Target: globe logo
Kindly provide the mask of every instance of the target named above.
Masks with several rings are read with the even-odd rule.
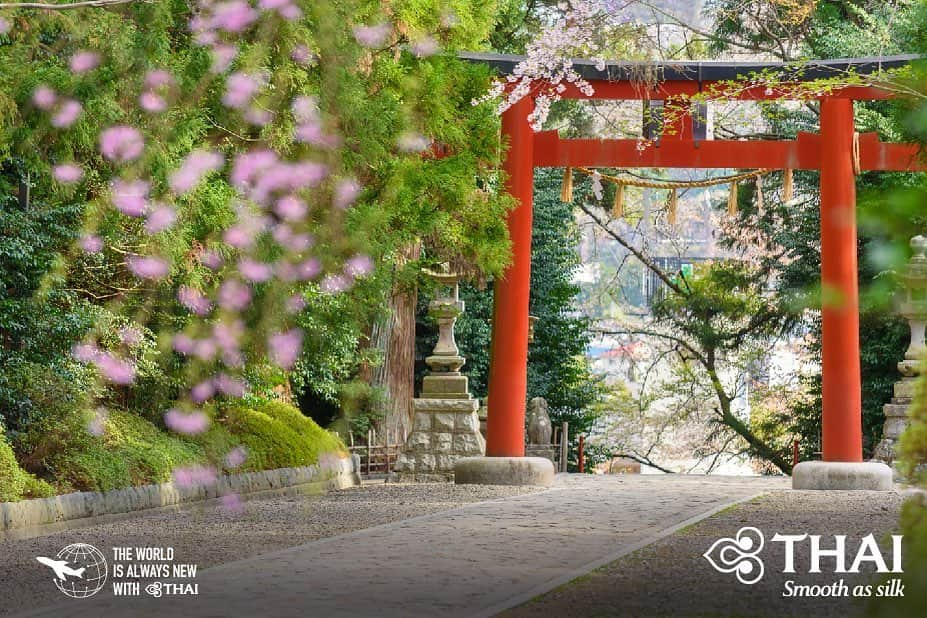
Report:
[[[60,550],[54,559],[41,556],[37,557],[37,561],[53,570],[55,576],[53,580],[57,588],[63,593],[69,597],[77,599],[91,597],[100,591],[106,583],[108,574],[108,566],[104,554],[94,546],[83,543],[73,543]]]

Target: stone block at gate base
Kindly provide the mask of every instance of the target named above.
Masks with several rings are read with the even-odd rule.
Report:
[[[792,475],[792,485],[795,490],[864,490],[889,491],[893,489],[893,474],[891,468],[884,464],[873,462],[840,462],[806,461],[795,466]]]
[[[550,487],[553,483],[555,475],[554,467],[551,461],[545,458],[533,457],[471,457],[457,460],[455,467],[455,484],[462,484],[540,486]]]
[[[399,456],[395,470],[400,480],[423,480],[432,481],[438,479],[452,480],[455,462],[460,458],[479,456],[485,452],[485,441],[479,430],[479,423],[477,415],[478,401],[474,399],[442,399],[421,398],[413,400],[414,416],[413,423],[414,431],[410,434],[403,451]]]

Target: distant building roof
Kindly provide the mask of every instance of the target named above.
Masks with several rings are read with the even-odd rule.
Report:
[[[811,60],[803,62],[734,62],[696,61],[674,62],[659,61],[649,62],[608,62],[601,71],[594,60],[584,59],[573,59],[573,67],[584,79],[614,81],[639,80],[646,75],[656,76],[660,81],[716,81],[731,80],[768,70],[793,72],[789,78],[799,82],[833,77],[850,72],[862,75],[869,75],[883,70],[902,67],[922,57],[917,55],[904,55],[821,60]],[[488,64],[506,76],[512,73],[516,64],[526,57],[518,55],[475,52],[459,52],[458,57],[466,61]]]

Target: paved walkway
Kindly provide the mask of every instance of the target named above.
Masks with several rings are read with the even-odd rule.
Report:
[[[29,614],[37,616],[190,616],[488,616],[529,599],[736,502],[769,490],[787,488],[787,479],[703,477],[621,477],[561,476],[551,491],[474,504],[457,509],[370,528],[207,569],[198,574],[199,596],[150,598],[143,590],[139,598],[111,597],[109,588],[95,599],[67,602]]]

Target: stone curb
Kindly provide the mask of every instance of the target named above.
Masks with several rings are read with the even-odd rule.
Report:
[[[344,457],[324,466],[316,465],[260,471],[221,476],[216,483],[206,486],[184,487],[169,483],[156,484],[112,490],[105,492],[79,492],[46,498],[0,503],[0,532],[98,516],[126,513],[213,499],[228,493],[248,494],[324,482],[340,487],[360,485],[359,476],[352,457]]]

